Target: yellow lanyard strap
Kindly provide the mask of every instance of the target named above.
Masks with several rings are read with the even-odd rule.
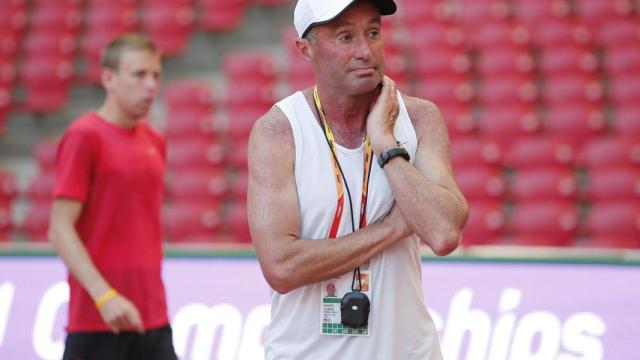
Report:
[[[314,88],[314,100],[323,124],[324,132],[330,149],[333,162],[334,178],[336,182],[336,187],[338,200],[334,217],[328,238],[336,238],[341,219],[344,206],[344,196],[343,181],[347,181],[345,180],[339,163],[335,146],[335,137],[326,119],[318,94],[317,84]],[[368,188],[373,152],[367,135],[364,142],[365,146],[363,184],[360,214],[359,228],[366,226],[366,211]]]

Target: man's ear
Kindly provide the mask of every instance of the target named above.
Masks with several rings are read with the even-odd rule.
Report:
[[[307,39],[296,39],[296,47],[298,51],[305,59],[310,60],[313,58],[313,49],[309,40]]]
[[[101,71],[101,83],[105,90],[110,88],[108,87],[110,87],[113,80],[114,74],[114,70],[110,68],[106,67],[103,67]]]

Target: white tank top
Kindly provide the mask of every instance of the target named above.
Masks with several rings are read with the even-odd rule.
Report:
[[[272,318],[267,334],[265,353],[266,359],[425,359],[432,360],[441,359],[436,330],[423,302],[419,240],[414,236],[397,243],[372,259],[362,269],[370,271],[370,289],[371,307],[368,336],[329,335],[321,334],[322,324],[321,304],[324,288],[322,283],[305,286],[283,295],[272,290]],[[331,154],[323,133],[303,93],[297,92],[276,104],[284,113],[290,122],[295,142],[295,178],[300,207],[301,237],[308,239],[327,239],[335,211],[337,199]],[[337,145],[337,155],[350,189],[356,230],[358,225],[363,176],[364,144],[354,150]],[[384,217],[394,203],[393,194],[383,171],[374,159],[370,177],[367,206],[367,223],[371,224]],[[416,134],[401,96],[398,92],[399,115],[394,128],[394,135],[406,148],[414,162],[417,146]],[[338,237],[352,232],[348,197],[345,189],[345,202]],[[346,275],[351,280],[351,272]]]

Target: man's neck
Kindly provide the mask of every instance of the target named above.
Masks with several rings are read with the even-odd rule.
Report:
[[[127,129],[132,129],[135,125],[137,123],[137,119],[130,117],[117,106],[106,100],[102,106],[97,110],[97,114],[107,121],[117,126]]]
[[[318,89],[319,96],[325,116],[336,136],[336,141],[344,146],[352,148],[360,145],[366,132],[366,120],[369,113],[374,92],[353,96],[346,96],[339,91],[323,86],[319,84]]]

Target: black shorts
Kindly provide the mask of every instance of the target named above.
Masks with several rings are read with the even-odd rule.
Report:
[[[63,360],[147,360],[177,360],[173,346],[171,329],[168,325],[161,328],[147,330],[143,335],[136,332],[122,332],[116,335],[110,332],[74,332],[67,335]]]

